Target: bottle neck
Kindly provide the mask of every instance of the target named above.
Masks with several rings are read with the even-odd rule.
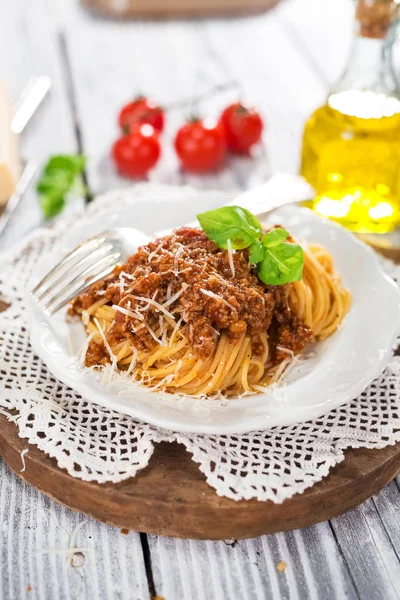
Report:
[[[379,92],[388,92],[387,85],[388,75],[391,79],[391,48],[386,48],[386,40],[369,38],[357,35],[354,40],[352,50],[346,67],[342,76],[336,85],[334,91],[338,91],[351,89],[366,90],[371,90]]]
[[[381,94],[399,95],[397,82],[393,72],[392,61],[392,48],[395,37],[396,27],[396,13],[393,0],[357,0],[356,9],[356,30],[351,53],[343,75],[333,89],[333,93],[350,90],[371,91]]]

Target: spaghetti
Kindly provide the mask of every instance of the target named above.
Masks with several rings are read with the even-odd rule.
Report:
[[[220,250],[200,229],[182,228],[141,248],[123,265],[117,267],[110,276],[93,285],[71,303],[70,313],[81,317],[89,337],[85,358],[85,365],[98,367],[109,364],[151,388],[196,396],[211,395],[222,392],[230,396],[253,392],[277,380],[288,364],[310,341],[325,339],[337,329],[350,307],[351,299],[334,270],[331,256],[324,247],[313,245],[304,248],[304,267],[302,280],[279,286],[267,286],[258,277],[255,267],[248,264],[248,250]]]

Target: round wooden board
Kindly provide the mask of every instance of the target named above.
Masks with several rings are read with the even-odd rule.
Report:
[[[276,5],[280,0],[167,0],[128,0],[118,4],[112,0],[81,0],[82,4],[88,8],[105,17],[120,19],[142,18],[147,19],[170,19],[175,18],[207,17],[238,16],[262,13]]]
[[[135,477],[118,484],[104,484],[88,483],[72,477],[56,466],[56,461],[18,437],[17,427],[0,414],[0,454],[17,475],[54,500],[74,510],[85,513],[101,521],[131,530],[183,538],[219,540],[246,538],[304,527],[332,518],[359,504],[380,490],[400,472],[400,444],[379,450],[353,449],[347,451],[343,462],[336,466],[326,478],[308,490],[279,505],[271,502],[245,501],[236,502],[219,496],[206,482],[205,477],[183,447],[177,444],[163,443],[157,446],[148,467]],[[26,469],[23,473],[21,453],[26,448],[30,449],[25,456]]]
[[[374,250],[398,264],[400,263],[400,229],[396,229],[395,231],[385,234],[359,234],[358,236],[360,240],[371,246]]]

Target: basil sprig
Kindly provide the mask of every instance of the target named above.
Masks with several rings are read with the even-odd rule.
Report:
[[[219,247],[223,249],[228,249],[228,240],[230,240],[233,249],[243,249],[248,247],[257,239],[262,235],[262,229],[259,220],[247,210],[236,206],[229,206],[206,212],[197,216],[201,226],[208,238],[214,242]]]
[[[262,228],[258,219],[246,209],[236,206],[229,206],[210,211],[197,215],[200,225],[209,239],[222,249],[227,249],[229,241],[233,249],[240,249],[249,248],[249,263],[256,265],[259,278],[268,285],[279,285],[301,280],[304,266],[304,257],[302,248],[298,245],[287,241],[289,234],[288,230],[278,227],[262,235]]]
[[[39,194],[39,200],[45,218],[48,219],[53,217],[60,213],[65,207],[67,196],[70,192],[78,195],[84,193],[84,187],[82,179],[82,174],[85,168],[86,158],[81,155],[67,155],[53,155],[48,161],[44,168],[36,187]]]

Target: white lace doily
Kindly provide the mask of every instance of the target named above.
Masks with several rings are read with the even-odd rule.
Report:
[[[238,436],[190,435],[163,431],[83,400],[76,392],[54,379],[40,359],[31,350],[26,323],[26,310],[23,298],[29,277],[41,255],[51,250],[63,234],[77,221],[90,220],[101,211],[111,210],[106,196],[101,200],[92,203],[84,215],[74,215],[62,218],[54,228],[36,231],[15,248],[0,256],[0,297],[10,305],[0,316],[0,411],[9,415],[11,408],[20,435],[57,460],[58,465],[71,475],[87,481],[117,482],[133,476],[148,464],[156,442],[174,440],[183,444],[217,493],[236,500],[245,499],[271,500],[278,503],[310,487],[327,475],[329,469],[344,459],[343,451],[350,447],[382,448],[400,441],[400,359],[394,356],[384,373],[357,399],[317,420],[292,426]],[[400,268],[385,260],[385,267],[396,280],[400,281]],[[121,192],[121,202],[130,202],[132,195]]]

